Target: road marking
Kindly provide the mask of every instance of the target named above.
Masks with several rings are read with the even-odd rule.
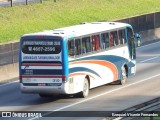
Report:
[[[43,115],[47,115],[57,111],[60,111],[67,108],[80,104],[85,102],[99,97],[104,95],[109,94],[116,91],[120,90],[124,88],[126,88],[139,83],[149,80],[156,77],[160,76],[160,74],[159,74],[152,76],[148,78],[144,79],[134,83],[132,83],[128,85],[123,86],[119,88],[108,91],[98,95],[94,96],[90,98],[86,99],[83,100],[69,105],[62,107],[58,109],[52,110],[52,111],[45,114]],[[28,119],[31,120],[38,119],[36,118],[30,118],[32,119]]]
[[[135,48],[138,49],[148,46],[160,43],[160,41],[159,41],[157,42],[156,42],[145,45]]]
[[[15,81],[3,84],[0,85],[1,86],[3,86],[14,83],[20,81],[18,80]]]
[[[141,63],[145,62],[158,58],[160,56],[155,56],[157,57],[150,58],[139,62],[141,62]]]

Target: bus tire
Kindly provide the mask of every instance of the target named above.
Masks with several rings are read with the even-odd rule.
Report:
[[[122,75],[121,76],[120,83],[118,84],[123,85],[127,82],[126,81],[127,75],[125,67],[123,65],[121,72]]]
[[[85,78],[84,81],[83,87],[83,91],[82,91],[76,95],[77,97],[84,98],[88,96],[89,94],[89,82],[87,78]]]

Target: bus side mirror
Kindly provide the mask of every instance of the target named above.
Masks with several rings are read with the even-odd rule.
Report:
[[[136,42],[136,46],[139,46],[137,47],[141,46],[142,42],[141,35],[137,33],[134,34],[134,35]]]

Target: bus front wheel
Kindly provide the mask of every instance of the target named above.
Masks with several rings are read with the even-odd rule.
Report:
[[[126,82],[127,75],[125,67],[122,67],[122,73],[120,81],[120,85],[124,85]]]

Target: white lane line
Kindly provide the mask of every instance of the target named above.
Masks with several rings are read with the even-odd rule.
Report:
[[[145,45],[138,47],[135,49],[140,49],[144,47],[145,47],[156,44],[160,43],[160,41],[159,41],[157,42],[156,42]]]
[[[58,111],[60,111],[67,108],[80,104],[88,101],[102,96],[108,94],[109,94],[116,91],[120,90],[124,88],[126,88],[139,83],[149,80],[156,77],[160,76],[160,74],[158,74],[153,76],[152,76],[148,78],[138,81],[134,83],[132,83],[128,85],[123,86],[119,88],[108,91],[98,95],[94,96],[90,98],[86,99],[83,100],[69,105],[62,107],[58,109],[52,110],[52,111],[45,114],[44,115],[44,116],[52,113]],[[28,119],[31,120],[38,119],[36,118],[30,118],[32,119]]]
[[[155,56],[157,57],[150,58],[139,62],[141,62],[141,63],[145,62],[158,58],[160,56]]]
[[[11,84],[19,81],[20,80],[17,80],[15,81],[3,84],[0,85],[1,86],[3,86]]]

